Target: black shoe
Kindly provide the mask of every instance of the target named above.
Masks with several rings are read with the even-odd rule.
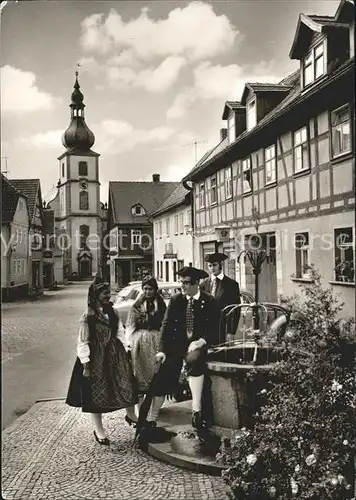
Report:
[[[203,429],[207,429],[208,427],[207,421],[204,419],[203,418],[201,412],[197,411],[195,412],[193,412],[192,419],[192,427],[197,430],[199,431]]]
[[[136,421],[132,419],[126,415],[125,418],[125,420],[128,424],[129,425],[133,427],[134,428],[136,428],[137,425],[137,421]]]
[[[96,441],[101,445],[109,446],[110,444],[110,442],[108,438],[106,437],[102,439],[98,437],[95,430],[94,431],[94,436]]]

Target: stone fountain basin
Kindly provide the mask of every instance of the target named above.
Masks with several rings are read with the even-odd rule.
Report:
[[[212,390],[214,425],[220,427],[230,429],[237,429],[250,426],[252,414],[258,410],[256,394],[266,387],[271,378],[269,370],[281,357],[281,351],[277,348],[259,347],[257,351],[257,363],[253,364],[255,346],[253,342],[225,348],[217,352],[208,353],[208,371],[212,385]],[[252,381],[247,375],[253,368],[257,373],[256,382]]]

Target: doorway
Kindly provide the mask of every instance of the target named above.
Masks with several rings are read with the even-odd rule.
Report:
[[[259,275],[259,296],[258,298],[260,302],[268,302],[277,303],[277,284],[276,261],[276,247],[275,232],[269,233],[262,233],[258,235],[258,246],[254,247],[260,251],[267,251],[266,257],[262,265],[260,274]],[[247,258],[246,260],[245,270],[246,276],[246,282],[248,290],[249,291],[254,294],[255,290],[254,276],[252,272],[252,267]],[[252,241],[251,235],[246,237],[245,249],[249,249],[249,241]]]
[[[91,275],[90,270],[90,261],[88,260],[84,260],[83,258],[80,263],[80,277],[85,278],[89,277]]]
[[[131,262],[129,261],[121,261],[119,265],[121,269],[121,284],[119,281],[119,286],[126,286],[131,280]]]

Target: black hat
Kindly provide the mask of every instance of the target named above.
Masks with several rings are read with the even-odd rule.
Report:
[[[158,290],[158,284],[155,278],[151,276],[150,277],[146,277],[142,282],[142,288],[146,285],[147,285],[155,289],[156,290]]]
[[[182,277],[189,277],[195,280],[206,278],[209,275],[203,270],[198,269],[191,266],[186,266],[182,268],[176,273],[176,274]]]
[[[220,263],[222,262],[228,258],[228,256],[222,253],[216,252],[217,253],[210,254],[206,256],[205,261],[209,263],[213,263],[217,262]]]
[[[99,294],[102,290],[106,289],[110,290],[110,285],[97,273],[94,279],[89,288],[88,293],[88,305],[95,303]]]

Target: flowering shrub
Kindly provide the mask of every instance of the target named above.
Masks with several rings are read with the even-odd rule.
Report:
[[[301,500],[344,500],[354,495],[354,459],[356,448],[356,405],[355,358],[356,350],[355,325],[353,320],[342,321],[337,318],[342,306],[332,295],[331,289],[322,289],[320,276],[312,267],[311,274],[313,283],[302,290],[301,294],[284,301],[291,309],[294,316],[299,318],[296,323],[292,342],[284,341],[282,360],[273,366],[269,379],[280,381],[268,385],[256,395],[261,407],[254,415],[252,428],[239,430],[231,439],[224,439],[217,458],[230,467],[222,474],[231,491],[230,496],[240,500],[296,499]],[[249,377],[258,376],[253,370]]]

